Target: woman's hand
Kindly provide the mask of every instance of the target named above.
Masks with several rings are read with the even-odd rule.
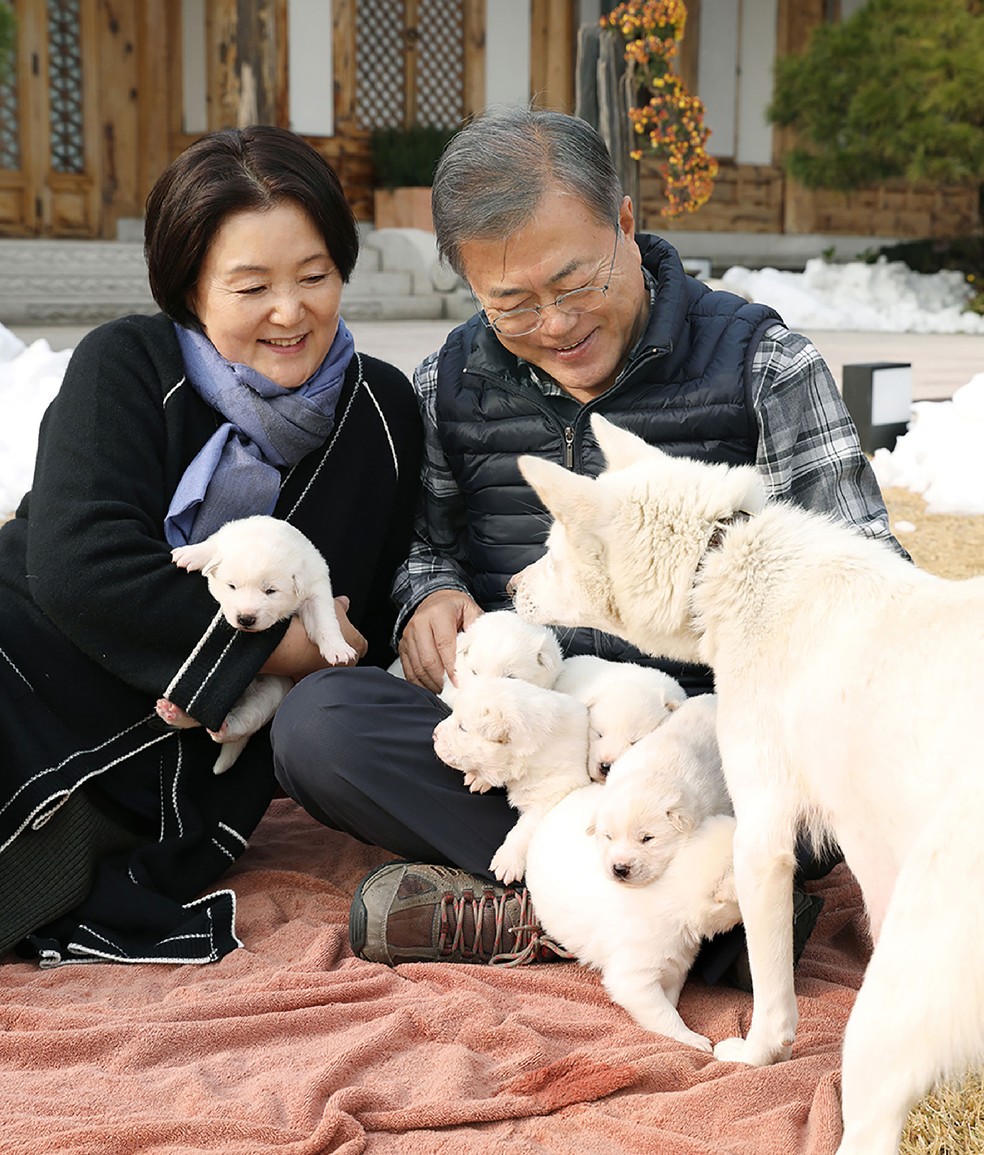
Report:
[[[405,627],[399,645],[399,654],[406,679],[439,693],[443,687],[444,674],[453,679],[457,634],[467,628],[483,611],[469,595],[461,591],[448,589],[437,591],[422,600]]]
[[[290,622],[286,633],[280,643],[261,668],[261,673],[286,675],[297,681],[316,670],[326,668],[333,664],[328,662],[308,636],[298,617],[293,617]],[[350,604],[347,596],[342,595],[334,598],[335,610],[344,640],[356,651],[356,658],[337,665],[354,666],[366,653],[369,646],[366,640],[348,618],[347,613]]]

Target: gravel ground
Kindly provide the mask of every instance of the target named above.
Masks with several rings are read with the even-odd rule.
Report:
[[[921,497],[905,489],[889,488],[883,491],[889,512],[890,524],[898,539],[920,568],[947,578],[960,579],[984,574],[984,515],[927,514]]]

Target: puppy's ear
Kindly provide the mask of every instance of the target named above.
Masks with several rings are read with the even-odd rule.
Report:
[[[604,502],[594,479],[583,475],[576,474],[556,464],[528,455],[523,455],[518,460],[519,469],[525,479],[536,492],[550,513],[570,531],[589,531],[609,521],[602,508]]]
[[[670,796],[667,803],[666,816],[671,826],[680,833],[685,834],[691,833],[697,825],[695,817],[695,803],[689,790],[682,787],[676,792]]]
[[[479,722],[479,731],[482,737],[491,742],[502,744],[507,744],[510,740],[510,730],[506,721],[500,713],[487,705],[482,711]]]
[[[211,557],[204,565],[201,569],[203,576],[208,577],[217,569],[221,562],[221,558],[217,555]]]
[[[664,456],[661,451],[650,445],[641,438],[621,428],[598,414],[594,414],[591,419],[592,431],[605,457],[607,468],[611,470],[619,470],[643,461]]]

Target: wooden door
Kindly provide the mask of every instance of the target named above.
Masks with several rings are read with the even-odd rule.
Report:
[[[419,124],[446,128],[458,126],[464,118],[481,107],[484,95],[484,57],[481,50],[485,0],[364,0],[358,0],[355,13],[355,98],[357,126],[363,129],[406,127]]]
[[[0,84],[0,236],[96,237],[100,235],[99,154],[96,137],[96,73],[95,0],[11,0],[18,26],[12,72]]]

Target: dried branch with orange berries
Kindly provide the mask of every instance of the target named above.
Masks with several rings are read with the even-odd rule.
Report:
[[[664,183],[666,203],[661,210],[663,217],[674,218],[685,212],[695,212],[710,199],[718,169],[717,161],[707,153],[706,144],[711,132],[704,124],[704,106],[698,97],[691,95],[673,67],[686,23],[686,7],[682,0],[650,0],[644,3],[622,3],[601,20],[602,27],[620,36],[624,42],[630,81],[636,91],[638,103],[627,110],[639,146],[630,153],[637,162],[647,153],[653,156]]]

